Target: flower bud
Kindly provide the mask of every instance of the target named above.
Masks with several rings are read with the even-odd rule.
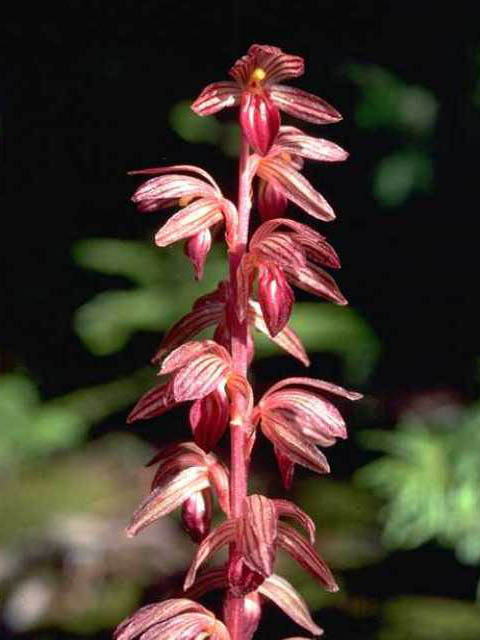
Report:
[[[260,93],[245,91],[242,96],[239,114],[239,121],[243,131],[250,145],[262,156],[266,154],[270,149],[277,135],[280,125],[280,117],[278,109],[266,93]]]
[[[196,444],[202,448],[207,453],[214,448],[224,433],[229,421],[229,404],[226,392],[220,387],[203,398],[196,401],[192,404],[189,415],[190,423]]]
[[[182,509],[182,523],[185,530],[194,542],[199,543],[207,536],[210,531],[212,516],[212,498],[210,488],[202,491],[194,492],[188,499],[183,502]]]
[[[211,248],[212,242],[212,237],[210,229],[208,228],[201,231],[195,235],[188,238],[185,244],[184,250],[185,254],[189,259],[193,266],[195,274],[195,278],[197,281],[202,280],[206,258]]]
[[[264,320],[266,324],[271,336],[274,337],[284,328],[288,321],[291,313],[294,301],[294,297],[293,292],[286,279],[283,271],[273,264],[260,264],[258,270],[258,296]]]
[[[272,182],[261,180],[259,182],[257,208],[263,222],[271,219],[278,218],[283,216],[288,204],[288,200],[282,191]]]

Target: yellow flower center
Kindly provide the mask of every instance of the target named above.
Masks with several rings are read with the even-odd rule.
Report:
[[[266,75],[266,73],[262,68],[258,67],[253,71],[251,75],[250,80],[252,83],[260,83],[265,79]]]

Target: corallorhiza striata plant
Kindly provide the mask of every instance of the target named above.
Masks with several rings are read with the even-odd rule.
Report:
[[[284,85],[283,81],[303,75],[304,59],[288,54],[273,46],[254,45],[229,71],[233,80],[209,84],[191,106],[194,112],[205,117],[228,107],[238,107],[241,132],[237,206],[225,198],[215,180],[201,168],[184,164],[131,172],[153,176],[138,188],[132,199],[142,213],[172,207],[180,208],[156,234],[155,241],[160,248],[185,239],[185,251],[199,280],[212,242],[212,231],[223,224],[228,252],[229,276],[214,291],[196,300],[191,311],[168,331],[153,361],[160,365],[161,383],[141,398],[129,416],[129,421],[157,417],[180,403],[191,402],[189,417],[194,441],[170,445],[161,450],[150,463],[157,465],[151,492],[135,512],[126,533],[132,537],[154,521],[181,506],[184,526],[199,548],[184,581],[184,596],[145,606],[118,626],[114,640],[155,640],[178,639],[251,640],[261,617],[261,602],[265,596],[314,636],[323,634],[310,615],[303,599],[286,580],[272,573],[278,548],[285,550],[329,591],[338,590],[334,577],[313,546],[316,528],[310,517],[290,501],[247,494],[248,465],[258,429],[272,442],[285,488],[291,487],[296,463],[321,474],[329,471],[328,461],[315,445],[328,446],[346,436],[345,423],[335,406],[326,398],[333,395],[355,400],[362,396],[334,384],[306,377],[288,378],[273,385],[256,404],[246,375],[254,354],[251,327],[263,332],[306,366],[309,362],[300,340],[287,325],[294,301],[292,285],[341,305],[347,303],[331,276],[322,267],[339,268],[338,256],[323,236],[306,225],[284,217],[289,200],[315,218],[328,222],[336,217],[330,205],[300,173],[305,159],[331,162],[344,160],[348,153],[329,141],[311,137],[294,127],[281,125],[280,111],[317,125],[340,121],[341,115],[323,100],[304,91]],[[223,622],[194,600],[211,589],[225,589]],[[229,470],[212,451],[229,426],[232,451]],[[198,569],[217,549],[229,545],[227,565],[197,574]],[[222,523],[210,532],[213,496],[226,516]],[[249,231],[253,192],[262,223],[250,237]],[[198,341],[192,339],[204,328],[215,327],[213,339]],[[283,520],[292,519],[307,531],[307,539]]]

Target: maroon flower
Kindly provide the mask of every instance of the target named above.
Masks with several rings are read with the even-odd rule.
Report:
[[[263,221],[283,217],[289,199],[304,209],[309,213],[326,221],[331,219],[333,215],[332,209],[299,173],[303,166],[303,159],[327,162],[337,162],[345,160],[348,156],[347,152],[337,145],[329,141],[312,137],[305,134],[299,129],[292,127],[282,126],[272,148],[266,157],[259,159],[252,156],[250,162],[255,165],[255,172],[259,178],[257,207]],[[307,199],[305,207],[305,200],[300,199],[298,191],[299,182]]]
[[[281,127],[278,135],[268,154],[261,156],[253,154],[250,158],[250,170],[260,178],[258,206],[262,219],[266,220],[282,216],[289,200],[314,217],[326,221],[334,220],[335,215],[331,206],[320,193],[315,190],[299,171],[303,166],[303,159],[327,162],[337,162],[345,160],[348,156],[347,152],[336,144],[326,140],[312,137],[293,127]]]
[[[315,527],[308,515],[291,502],[284,500],[272,500],[260,495],[251,495],[245,499],[243,517],[225,521],[209,534],[198,547],[196,556],[185,578],[184,589],[188,590],[194,584],[197,572],[201,564],[216,551],[222,547],[233,542],[237,545],[241,560],[246,570],[243,585],[237,581],[232,585],[230,570],[227,576],[230,588],[237,595],[244,595],[258,588],[272,573],[278,547],[286,551],[304,568],[308,571],[329,591],[337,591],[338,587],[328,567],[313,547],[315,536]],[[295,528],[278,521],[282,517],[293,518],[308,531],[310,542],[303,538]],[[255,581],[251,576],[258,576]]]
[[[249,251],[243,258],[237,274],[238,290],[239,294],[237,312],[241,320],[253,288],[254,274],[258,272],[258,296],[264,320],[272,337],[284,328],[288,322],[293,303],[293,294],[287,282],[302,289],[340,305],[345,305],[347,302],[333,279],[320,265],[336,269],[340,266],[338,258],[333,248],[326,242],[325,238],[305,225],[295,221],[280,218],[264,222],[253,235],[249,244]]]
[[[285,80],[303,75],[305,63],[301,57],[286,54],[277,47],[256,44],[251,46],[247,54],[238,60],[229,72],[235,81],[216,82],[207,86],[191,106],[198,115],[211,115],[224,108],[240,105],[240,122],[249,142],[261,156],[268,152],[274,140],[280,125],[278,109],[303,120],[317,124],[326,124],[339,121],[342,117],[336,110],[323,100],[302,90],[278,84]]]
[[[209,532],[212,512],[211,502],[212,500],[211,489],[214,489],[221,507],[228,516],[229,510],[229,489],[228,472],[223,464],[212,454],[206,454],[195,443],[187,442],[165,447],[154,457],[150,464],[159,464],[152,483],[152,491],[136,510],[127,529],[127,536],[132,537],[157,520],[182,506],[182,518],[184,526],[193,539],[199,543]]]
[[[363,397],[359,393],[348,391],[334,384],[309,378],[298,377],[286,379],[274,385],[265,394],[254,410],[252,418],[254,425],[260,424],[262,432],[273,443],[285,487],[290,488],[293,477],[293,468],[296,463],[319,473],[328,473],[330,469],[324,454],[317,449],[316,445],[327,447],[333,445],[337,438],[347,438],[345,423],[337,408],[324,397],[325,393],[341,396],[351,400],[357,400]]]
[[[146,181],[135,191],[132,200],[141,212],[151,212],[175,206],[181,207],[156,234],[155,239],[157,246],[164,247],[182,239],[188,239],[187,254],[193,261],[197,277],[201,277],[204,262],[210,246],[209,228],[225,220],[227,242],[231,242],[237,217],[236,209],[232,202],[224,198],[216,182],[206,171],[192,165],[175,165],[173,166],[131,171],[129,175],[153,175],[157,176]],[[199,175],[202,179],[183,174],[192,173]]]

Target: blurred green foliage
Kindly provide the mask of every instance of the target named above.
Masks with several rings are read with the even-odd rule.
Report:
[[[407,84],[387,69],[374,65],[351,64],[344,68],[345,75],[360,89],[360,99],[356,107],[355,117],[359,127],[372,132],[388,131],[397,148],[381,158],[373,172],[373,195],[382,206],[397,207],[405,203],[411,195],[431,192],[434,182],[431,141],[436,121],[438,105],[432,93],[424,87]]]
[[[185,141],[195,143],[208,143],[217,146],[222,150],[224,154],[230,157],[237,157],[240,149],[240,130],[239,125],[235,122],[231,122],[223,123],[213,116],[203,117],[198,116],[190,109],[191,101],[181,101],[174,106],[170,113],[170,124],[173,130]]]
[[[477,640],[480,636],[480,610],[477,604],[441,598],[414,596],[396,598],[387,603],[383,610],[383,626],[377,640]]]
[[[89,428],[115,412],[134,402],[155,376],[150,370],[144,369],[124,378],[90,388],[80,389],[60,397],[44,401],[35,383],[25,374],[7,374],[3,376],[0,388],[0,471],[14,468],[58,451],[71,448],[83,441]]]
[[[391,548],[412,548],[432,539],[454,550],[461,561],[470,564],[480,563],[480,405],[476,404],[470,408],[446,407],[428,415],[407,414],[393,431],[374,430],[361,433],[360,442],[366,447],[382,451],[385,455],[359,471],[357,477],[362,486],[368,486],[384,499],[385,505],[383,512],[385,542]]]

